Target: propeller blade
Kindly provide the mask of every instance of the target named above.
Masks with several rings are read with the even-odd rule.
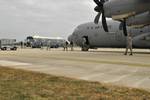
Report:
[[[94,23],[97,24],[98,24],[100,18],[101,12],[99,12],[95,18]]]
[[[126,19],[124,19],[123,24],[123,32],[126,37],[127,35],[127,30],[126,23]]]
[[[102,12],[102,24],[105,31],[106,32],[110,31],[108,29],[108,28],[105,15],[104,14],[104,9]]]
[[[95,3],[99,6],[103,6],[103,4],[98,0],[94,0]]]
[[[93,9],[97,12],[101,12],[101,10],[102,8],[98,6],[97,6]]]
[[[102,13],[102,25],[105,32],[108,32],[108,28],[105,15],[104,12],[103,4],[105,3],[105,0],[94,0],[94,1],[98,6],[95,7],[94,10],[99,13],[97,15],[95,18],[94,23],[97,24],[98,24],[101,13]]]
[[[105,0],[100,0],[101,3],[105,3]]]

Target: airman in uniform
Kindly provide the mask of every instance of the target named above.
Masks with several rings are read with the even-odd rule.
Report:
[[[49,40],[47,43],[47,50],[50,50],[51,48],[51,42]]]
[[[128,33],[127,38],[126,42],[127,40],[126,49],[124,55],[127,55],[128,51],[129,48],[130,50],[130,54],[128,55],[133,55],[132,50],[132,38],[131,33]]]
[[[71,51],[73,51],[73,41],[70,42]]]
[[[68,43],[69,42],[65,41],[64,46],[64,51],[68,51]]]

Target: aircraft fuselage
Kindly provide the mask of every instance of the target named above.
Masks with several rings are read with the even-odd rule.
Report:
[[[108,26],[110,32],[105,32],[103,29],[102,25],[100,24],[97,25],[93,23],[89,23],[83,24],[78,26],[70,37],[69,41],[73,40],[72,41],[79,46],[82,46],[82,41],[84,40],[81,38],[85,36],[88,37],[89,45],[90,43],[90,48],[108,47],[115,48],[122,48],[126,47],[126,38],[123,33],[122,30],[119,30],[119,22],[113,21],[109,21]],[[150,27],[144,27],[146,28],[138,29],[134,29],[128,28],[128,32],[130,32],[132,33],[133,41],[133,46],[137,48],[150,48]]]

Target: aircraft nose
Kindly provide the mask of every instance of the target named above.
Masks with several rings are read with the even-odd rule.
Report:
[[[78,44],[79,40],[78,34],[79,34],[77,30],[75,30],[70,37],[70,40],[74,42],[76,44]]]

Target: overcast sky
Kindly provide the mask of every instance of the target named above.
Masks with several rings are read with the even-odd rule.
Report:
[[[93,0],[0,0],[0,38],[15,38],[19,40],[25,39],[26,36],[31,35],[49,36],[53,37],[58,36],[66,38],[67,36],[73,32],[74,28],[80,24],[87,22],[93,21],[95,14],[96,14],[93,9],[94,9],[95,3],[94,5]]]

